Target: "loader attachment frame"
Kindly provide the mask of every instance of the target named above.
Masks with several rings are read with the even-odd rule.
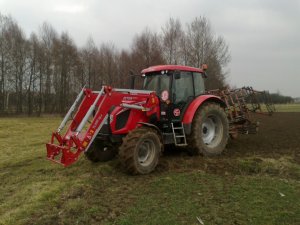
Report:
[[[107,118],[107,115],[103,116],[103,113],[99,111],[106,98],[105,92],[109,92],[110,90],[103,86],[100,92],[92,92],[91,90],[83,88],[79,94],[55,133],[54,131],[51,138],[51,142],[46,144],[47,152],[47,159],[56,162],[65,166],[69,165],[76,161],[81,152],[87,149],[94,139],[96,135],[99,131]],[[81,103],[76,114],[71,123],[69,128],[63,137],[60,132],[62,131],[71,117],[81,99],[82,99]],[[90,126],[87,130],[87,132],[81,133],[81,132],[86,125],[89,119],[94,112],[95,116]],[[96,106],[98,107],[96,111]]]
[[[87,151],[101,129],[105,123],[110,124],[110,113],[111,109],[117,107],[135,110],[141,112],[144,116],[140,122],[147,122],[146,118],[151,114],[160,112],[157,108],[157,97],[155,96],[155,92],[151,91],[120,89],[113,89],[108,86],[103,86],[100,91],[93,91],[89,89],[83,88],[78,95],[75,101],[67,113],[57,130],[52,133],[51,141],[46,144],[47,152],[47,159],[63,165],[68,166],[77,160],[79,156],[82,152]],[[65,132],[62,132],[70,120],[71,122]],[[78,109],[73,117],[72,115],[76,109]],[[137,122],[134,126],[139,126]]]

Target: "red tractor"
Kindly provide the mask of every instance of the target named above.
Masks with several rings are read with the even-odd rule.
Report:
[[[183,146],[192,155],[218,155],[225,149],[229,136],[235,137],[237,133],[247,132],[257,128],[256,124],[251,123],[245,113],[249,111],[246,104],[242,103],[236,91],[223,95],[216,91],[212,94],[208,94],[205,90],[204,83],[206,64],[201,69],[186,66],[168,65],[160,65],[146,68],[140,73],[143,80],[143,90],[127,89],[117,89],[104,85],[100,91],[93,91],[87,88],[83,88],[57,130],[52,135],[51,142],[47,144],[47,158],[58,163],[68,166],[77,160],[82,151],[91,162],[107,161],[113,158],[118,154],[120,160],[126,171],[132,174],[147,174],[154,170],[165,145]],[[238,103],[231,103],[233,93]],[[68,127],[63,133],[62,131],[68,122]]]

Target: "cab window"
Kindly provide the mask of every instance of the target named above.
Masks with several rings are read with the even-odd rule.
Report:
[[[194,86],[195,92],[195,96],[198,96],[205,93],[205,88],[204,84],[203,75],[200,73],[193,72],[195,73],[193,73],[194,81]]]
[[[184,102],[186,102],[187,101],[189,97],[193,97],[194,96],[193,81],[192,73],[191,72],[181,71],[179,76],[176,75],[173,80],[173,95],[175,99],[174,100],[175,103]]]
[[[167,91],[169,92],[170,88],[170,75],[166,74],[157,73],[155,74],[148,75],[145,77],[144,84],[144,89],[147,90],[151,90],[155,91],[158,96],[160,97],[162,92],[166,90]]]

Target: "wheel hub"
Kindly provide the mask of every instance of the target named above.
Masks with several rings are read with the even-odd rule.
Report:
[[[202,138],[205,144],[209,145],[210,144],[211,144],[214,139],[216,135],[216,127],[217,127],[215,122],[214,122],[213,118],[208,117],[208,118],[205,119],[202,125]]]
[[[138,162],[142,165],[147,165],[151,163],[155,154],[155,144],[150,140],[144,140],[140,145],[138,151]]]

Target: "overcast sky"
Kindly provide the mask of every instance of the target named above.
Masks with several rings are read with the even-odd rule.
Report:
[[[179,18],[183,25],[192,21],[195,17],[204,16],[209,19],[215,33],[223,36],[229,45],[232,59],[227,69],[229,73],[227,79],[230,84],[238,87],[247,86],[252,86],[256,89],[262,90],[266,89],[272,92],[280,91],[281,94],[300,98],[300,0],[167,0],[61,0],[53,0],[49,1],[37,0],[0,0],[0,13],[7,15],[11,15],[24,30],[28,36],[32,31],[37,32],[40,25],[45,21],[50,23],[58,32],[67,31],[78,46],[84,46],[89,36],[93,37],[95,43],[99,45],[104,42],[113,42],[117,48],[129,48],[134,35],[142,31],[146,26],[155,31],[160,32],[162,27],[170,17]]]

